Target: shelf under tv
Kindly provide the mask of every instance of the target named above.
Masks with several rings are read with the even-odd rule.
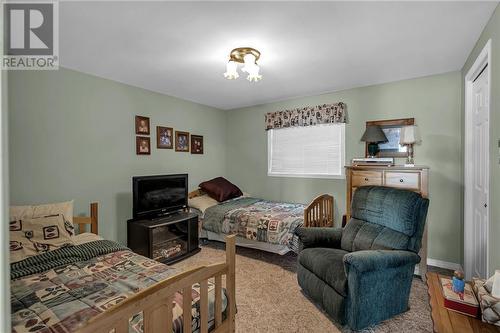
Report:
[[[195,213],[179,212],[164,217],[152,219],[134,219],[128,220],[127,229],[128,246],[134,252],[165,263],[172,263],[181,260],[194,254],[200,251],[198,240],[198,217]],[[164,252],[165,256],[157,255]]]

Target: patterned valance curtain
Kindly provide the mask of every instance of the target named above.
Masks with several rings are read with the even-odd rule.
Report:
[[[283,128],[301,126],[310,126],[331,123],[345,123],[347,120],[347,114],[346,105],[340,101],[339,103],[325,104],[312,107],[311,106],[268,113],[265,116],[266,130],[279,128]]]

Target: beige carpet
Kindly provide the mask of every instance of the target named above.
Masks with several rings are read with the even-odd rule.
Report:
[[[296,255],[289,255],[281,256],[261,251],[243,248],[238,248],[236,260],[236,297],[238,312],[236,316],[237,333],[258,333],[291,332],[303,333],[350,332],[335,324],[303,294],[296,280]],[[410,311],[385,322],[363,332],[432,332],[432,324],[427,292],[424,283],[419,279],[414,279],[410,300]],[[226,260],[221,243],[212,242],[208,245],[202,247],[202,251],[194,256],[174,265],[175,267],[186,268]]]

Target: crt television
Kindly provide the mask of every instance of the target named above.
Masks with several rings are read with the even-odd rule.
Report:
[[[133,213],[134,219],[139,218],[155,218],[187,207],[188,203],[188,174],[176,174],[174,175],[140,176],[133,177]]]

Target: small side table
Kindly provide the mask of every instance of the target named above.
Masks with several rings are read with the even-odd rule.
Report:
[[[439,278],[445,276],[431,272],[427,272],[427,283],[430,300],[431,312],[434,332],[443,333],[500,333],[500,327],[484,323],[478,318],[470,317],[448,309],[444,307],[444,298],[442,294],[441,286]]]

